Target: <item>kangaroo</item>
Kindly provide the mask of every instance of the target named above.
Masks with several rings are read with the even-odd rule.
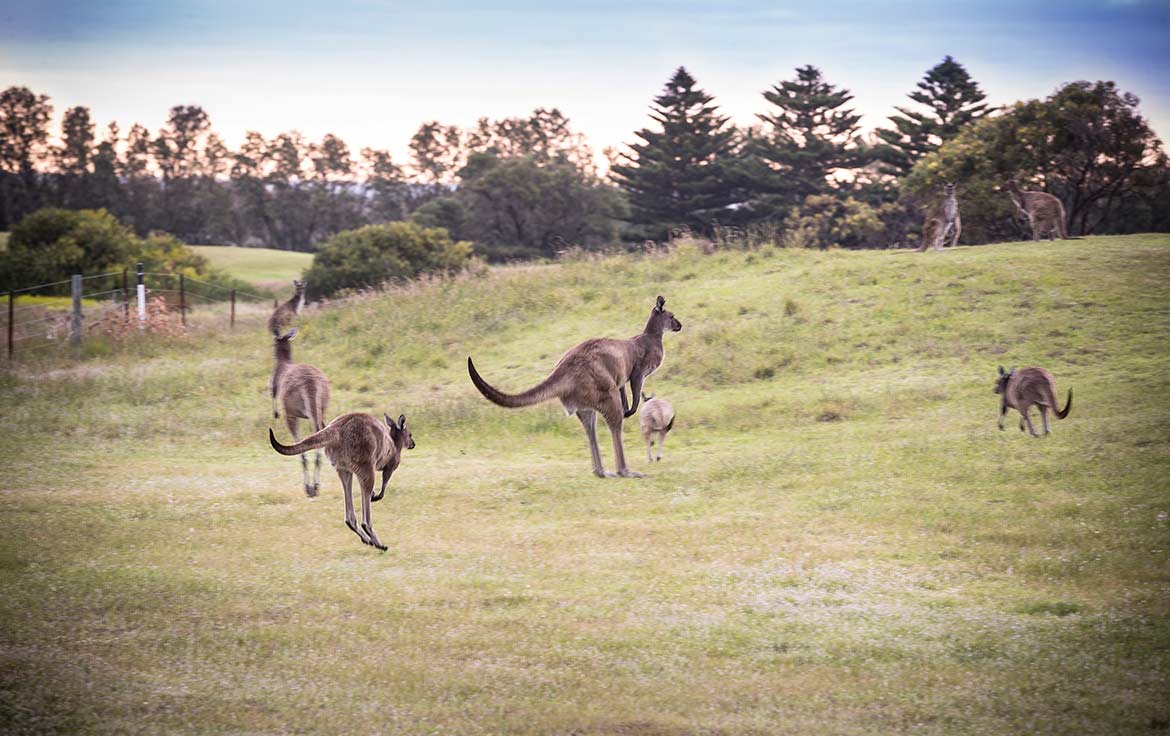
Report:
[[[661,460],[664,443],[667,433],[672,429],[675,417],[674,409],[665,399],[657,399],[654,394],[648,395],[642,394],[643,402],[640,417],[640,425],[642,435],[647,444],[647,458],[649,463],[656,460],[651,454],[655,438],[658,440],[658,448],[657,461]]]
[[[1016,179],[1010,179],[1001,188],[1008,192],[1017,209],[1028,221],[1032,230],[1032,240],[1036,241],[1046,234],[1054,241],[1058,235],[1061,239],[1069,239],[1066,228],[1066,218],[1064,206],[1059,198],[1045,192],[1020,190]]]
[[[273,406],[273,418],[279,418],[278,404],[283,410],[286,424],[295,441],[299,439],[297,428],[299,419],[304,418],[310,421],[313,431],[319,431],[326,425],[324,420],[330,396],[330,382],[320,370],[312,366],[293,362],[291,355],[291,342],[297,333],[296,327],[286,334],[275,338],[275,366],[269,385]],[[318,451],[315,455],[313,482],[309,482],[307,456],[301,455],[304,488],[306,495],[311,498],[317,495],[322,454]]]
[[[384,415],[385,424],[375,417],[359,413],[350,413],[339,416],[328,425],[293,445],[285,446],[277,441],[271,427],[269,433],[270,443],[275,450],[284,455],[303,453],[310,449],[324,448],[328,458],[337,471],[343,488],[345,505],[345,523],[364,543],[383,551],[388,550],[372,528],[371,503],[382,499],[391,476],[401,463],[402,451],[416,447],[411,432],[407,429],[405,415],[400,415],[397,425],[388,415]],[[358,527],[352,499],[352,479],[357,475],[362,495],[362,525]],[[381,488],[377,495],[372,494],[376,474],[379,470],[382,474]]]
[[[514,395],[504,393],[490,386],[478,373],[469,355],[468,370],[472,381],[481,394],[497,405],[510,408],[529,406],[554,398],[559,399],[568,416],[575,414],[583,426],[590,446],[594,476],[614,477],[603,468],[596,433],[596,417],[599,413],[605,420],[612,436],[618,477],[644,477],[627,467],[622,442],[622,421],[636,413],[644,379],[660,366],[664,356],[663,335],[665,331],[680,331],[682,326],[672,313],[664,309],[665,299],[659,296],[642,333],[628,340],[597,338],[584,341],[565,353],[545,380],[529,390]],[[629,406],[625,391],[628,382],[633,393],[633,407]]]
[[[944,197],[942,203],[928,215],[923,227],[922,242],[916,252],[925,252],[932,244],[936,251],[941,251],[945,243],[949,237],[951,247],[957,245],[961,231],[961,223],[954,183],[946,183],[944,189]]]
[[[994,393],[1001,395],[999,429],[1004,430],[1004,418],[1009,407],[1017,409],[1021,415],[1019,427],[1022,432],[1026,429],[1034,438],[1038,436],[1032,424],[1028,413],[1031,406],[1038,406],[1041,416],[1045,435],[1050,434],[1047,412],[1050,408],[1058,419],[1066,418],[1071,408],[1072,392],[1070,387],[1064,408],[1057,411],[1056,386],[1053,376],[1047,371],[1038,367],[1026,367],[1017,371],[1014,367],[1007,372],[1000,366]]]
[[[283,329],[292,323],[293,319],[298,315],[304,305],[305,299],[305,290],[306,282],[301,280],[293,280],[295,290],[294,295],[284,303],[276,306],[267,323],[268,329],[274,336],[278,336]]]

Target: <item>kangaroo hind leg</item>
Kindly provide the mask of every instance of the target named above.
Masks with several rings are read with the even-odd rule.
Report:
[[[358,479],[361,485],[362,499],[362,529],[368,538],[368,544],[385,552],[388,548],[380,540],[372,527],[372,514],[371,505],[375,475],[374,467],[370,467],[361,471],[358,475]]]
[[[623,414],[621,410],[620,401],[615,393],[610,398],[608,405],[604,407],[603,415],[610,431],[613,442],[617,475],[623,477],[645,477],[641,473],[631,470],[626,463],[622,438],[622,430]]]
[[[585,431],[590,448],[593,470],[593,474],[598,477],[612,477],[612,474],[606,472],[603,466],[597,439],[596,426],[596,414],[594,410],[578,409],[577,416]]]
[[[366,544],[370,544],[369,538],[358,526],[352,498],[352,486],[353,474],[350,470],[345,470],[338,468],[337,472],[343,488],[345,511],[345,524]]]

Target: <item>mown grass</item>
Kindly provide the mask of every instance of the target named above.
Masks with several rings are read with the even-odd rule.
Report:
[[[299,278],[312,262],[312,254],[308,253],[262,248],[248,248],[228,246],[196,245],[191,247],[195,252],[208,258],[213,266],[222,270],[234,277],[264,289],[270,289],[280,292],[288,290],[290,281]]]
[[[55,356],[0,377],[5,474],[0,522],[0,722],[6,732],[726,733],[1147,733],[1170,720],[1170,378],[1165,369],[1170,323],[1170,236],[1128,236],[957,249],[941,254],[762,251],[505,268],[484,277],[430,284],[329,308],[304,319],[293,356],[321,367],[334,381],[331,411],[406,412],[417,441],[373,516],[388,553],[365,548],[343,525],[339,483],[327,472],[321,499],[309,502],[299,490],[299,465],[267,448],[269,345],[258,314],[239,333],[140,343],[74,364]],[[662,463],[649,466],[631,421],[625,447],[643,481],[593,479],[580,426],[554,405],[509,412],[486,403],[468,383],[464,362],[469,353],[490,382],[514,391],[541,379],[563,350],[589,335],[634,335],[660,292],[683,323],[649,389],[674,402],[679,414]],[[1077,395],[1072,413],[1043,441],[997,430],[993,380],[998,365],[1043,365]]]

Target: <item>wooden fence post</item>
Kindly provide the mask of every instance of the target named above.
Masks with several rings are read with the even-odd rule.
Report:
[[[72,293],[72,325],[70,338],[70,342],[74,345],[79,345],[81,341],[82,323],[82,276],[79,274],[74,274],[71,279]]]
[[[143,327],[146,319],[146,313],[145,292],[143,262],[137,262],[137,295],[138,315],[140,324],[140,328]]]
[[[123,269],[122,274],[122,293],[124,318],[128,320],[129,316],[129,307],[128,274],[128,269]]]
[[[14,350],[14,303],[15,295],[11,290],[8,294],[8,314],[7,337],[7,355],[10,362],[13,358]]]
[[[179,306],[182,325],[185,327],[187,323],[186,318],[185,284],[185,280],[184,275],[180,273],[179,290]]]
[[[236,309],[236,289],[232,288],[230,292],[230,326],[233,330],[234,328]]]

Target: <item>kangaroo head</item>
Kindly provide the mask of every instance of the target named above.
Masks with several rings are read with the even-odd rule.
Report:
[[[291,360],[291,342],[295,337],[297,333],[297,328],[293,328],[283,335],[277,335],[274,340],[276,355],[278,359]]]
[[[655,394],[652,394],[648,395],[644,392],[641,394],[643,402],[647,402],[651,400],[655,397]]]
[[[944,183],[944,191],[946,196],[950,196],[954,195],[955,191],[955,184],[951,182]]]
[[[1018,193],[1020,191],[1016,179],[1012,178],[1006,181],[1001,187],[1002,191],[1010,192],[1014,192]]]
[[[998,375],[994,391],[997,394],[1002,394],[1006,392],[1007,385],[1015,371],[1015,366],[1008,370],[1006,372],[1002,365],[998,367]]]
[[[407,449],[414,449],[416,446],[411,433],[406,427],[406,419],[404,414],[400,416],[397,424],[385,413],[384,418],[390,429],[392,438],[396,444]]]
[[[651,334],[661,334],[667,331],[680,331],[682,327],[681,323],[672,315],[674,314],[664,309],[665,299],[661,296],[657,296],[656,305],[652,311],[644,331]]]
[[[294,280],[293,283],[295,291],[298,295],[304,291],[306,285],[306,281],[302,280]]]

